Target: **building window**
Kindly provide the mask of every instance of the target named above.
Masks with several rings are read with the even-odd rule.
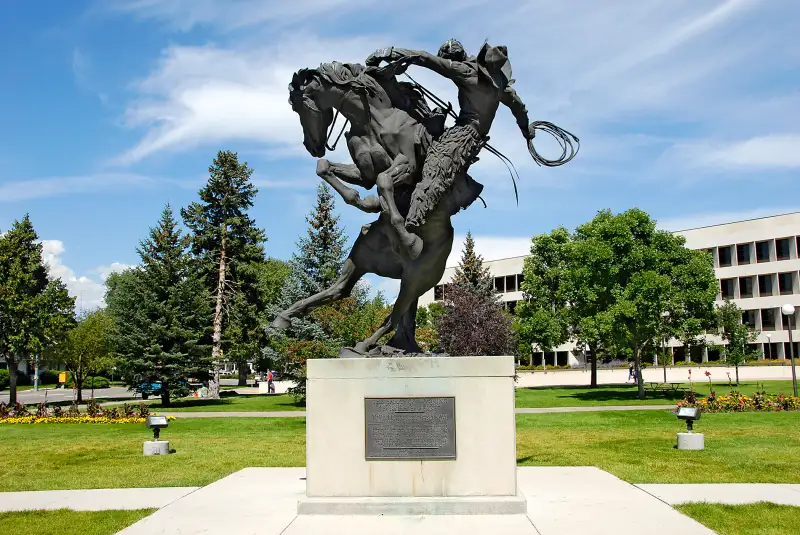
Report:
[[[793,272],[787,272],[783,273],[778,273],[778,281],[779,291],[781,295],[789,295],[793,293]]]
[[[792,317],[784,315],[785,314],[780,313],[782,320],[783,330],[790,330],[789,322],[790,318],[792,322],[792,330],[796,330],[797,328],[798,311],[796,308],[795,313]]]
[[[441,285],[436,285],[434,288],[434,299],[435,301],[439,301],[443,300],[443,286]]]
[[[744,310],[742,313],[742,323],[749,326],[752,330],[756,328],[756,310]]]
[[[786,260],[790,259],[790,245],[789,238],[775,240],[776,254],[776,259],[779,261]]]
[[[739,277],[739,298],[752,298],[754,290],[754,277]]]
[[[510,275],[505,277],[505,292],[517,292],[517,284],[516,275]]]
[[[756,242],[755,246],[756,250],[756,259],[758,263],[769,262],[770,260],[770,241],[762,241],[760,242]]]
[[[719,267],[728,267],[732,265],[732,246],[727,246],[718,248],[719,262]]]
[[[737,253],[737,264],[742,265],[750,264],[751,244],[747,243],[742,244],[738,244],[736,247]]]
[[[518,287],[521,289],[521,287],[524,281],[524,276],[521,272],[520,274],[517,274]]]
[[[775,319],[775,309],[761,309],[762,331],[774,331],[776,326]]]
[[[758,275],[759,297],[772,296],[773,294],[773,279],[771,274],[766,275]]]
[[[499,293],[503,293],[505,290],[505,277],[495,277],[494,281],[495,291]]]
[[[736,279],[720,279],[721,289],[721,293],[722,299],[733,299],[735,292],[735,283]]]

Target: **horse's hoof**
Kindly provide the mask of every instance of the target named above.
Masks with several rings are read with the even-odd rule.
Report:
[[[289,318],[280,314],[273,320],[270,326],[273,328],[283,330],[287,329],[291,326],[291,322]]]

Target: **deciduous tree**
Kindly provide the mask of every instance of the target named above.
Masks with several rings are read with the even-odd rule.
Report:
[[[754,349],[749,345],[756,342],[759,333],[743,322],[743,312],[734,302],[727,300],[716,309],[716,320],[725,344],[724,350],[726,363],[735,367],[737,388],[740,384],[738,368],[749,359],[758,357],[758,350]]]
[[[64,341],[57,346],[54,351],[55,358],[70,372],[73,383],[76,389],[78,403],[82,402],[82,389],[87,378],[110,369],[113,363],[110,340],[113,321],[105,310],[96,310],[89,312],[83,313],[78,320],[77,324],[67,335]]]

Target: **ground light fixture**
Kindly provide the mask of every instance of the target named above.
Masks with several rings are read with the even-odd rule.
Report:
[[[160,430],[168,427],[168,421],[166,416],[148,416],[145,422],[145,426],[153,431],[153,441],[144,441],[143,448],[143,452],[145,456],[166,455],[170,454],[169,441],[160,440]]]
[[[795,327],[793,322],[795,310],[794,306],[790,304],[786,304],[782,306],[781,310],[784,316],[787,316],[788,327],[789,345],[790,352],[792,373],[793,391],[794,398],[798,396],[798,391],[795,367],[795,355],[792,335],[792,331]]]
[[[677,434],[677,449],[682,450],[704,450],[704,435],[701,433],[693,433],[693,423],[701,418],[701,409],[694,407],[679,407],[676,412],[677,418],[686,422],[687,432]]]

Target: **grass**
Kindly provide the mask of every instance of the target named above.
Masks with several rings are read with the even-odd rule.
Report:
[[[253,418],[215,419],[178,419],[160,434],[177,453],[163,457],[143,457],[142,442],[153,436],[143,425],[123,424],[94,424],[2,425],[0,429],[0,465],[0,491],[179,486],[203,486],[247,466],[303,466],[305,462],[305,420],[301,418]]]
[[[97,512],[77,511],[66,509],[47,511],[29,511],[0,513],[0,533],[17,534],[58,535],[110,535],[123,529],[141,519],[153,513],[155,509],[101,511]]]
[[[516,388],[516,407],[556,407],[579,406],[624,405],[654,405],[673,404],[684,397],[684,392],[659,391],[655,392],[647,391],[645,400],[638,399],[638,390],[636,384],[621,384],[617,385],[603,385],[593,388],[580,386],[540,387]],[[766,392],[776,394],[782,392],[792,394],[792,382],[785,380],[774,380],[758,382],[742,382],[738,390],[748,395],[753,394],[762,384]],[[709,390],[707,381],[696,381],[693,388],[700,398],[707,396]],[[714,389],[718,394],[727,393],[732,389],[736,390],[735,384],[731,389],[727,382],[714,383]],[[690,387],[687,382],[684,387]]]
[[[217,399],[185,398],[172,401],[170,406],[166,407],[162,406],[160,401],[150,404],[150,408],[155,411],[172,412],[222,412],[299,411],[305,410],[305,407],[297,404],[293,396],[286,394],[264,395],[255,394],[251,395],[242,395],[228,396]]]
[[[519,465],[532,466],[596,466],[632,483],[800,483],[800,457],[794,454],[800,441],[800,412],[707,414],[695,425],[695,431],[705,433],[705,451],[680,451],[675,448],[676,433],[685,430],[685,425],[667,411],[627,411],[613,412],[517,415],[517,452]]]
[[[693,503],[677,506],[676,509],[698,521],[721,535],[795,535],[798,531],[800,524],[800,507],[781,505],[765,502],[743,505],[729,505],[705,503]]]
[[[178,453],[165,457],[143,457],[142,442],[151,436],[141,425],[9,425],[0,427],[0,451],[9,452],[0,457],[0,491],[177,486],[202,486],[248,466],[305,466],[305,418],[239,418],[177,419],[162,435]],[[732,482],[800,483],[800,456],[792,454],[800,440],[800,413],[738,413],[705,415],[695,429],[705,434],[705,451],[679,451],[674,448],[676,433],[685,427],[668,411],[630,411],[622,412],[519,415],[517,419],[517,462],[524,466],[596,466],[632,483],[725,483]]]

